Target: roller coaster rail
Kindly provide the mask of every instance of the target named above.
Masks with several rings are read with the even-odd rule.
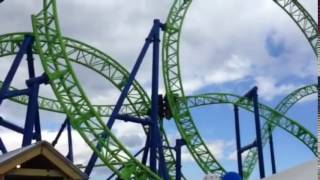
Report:
[[[302,87],[289,94],[274,108],[258,103],[256,109],[253,99],[228,93],[208,93],[197,95],[187,96],[184,92],[180,68],[180,42],[183,24],[189,9],[192,4],[192,0],[175,0],[170,10],[165,25],[155,20],[150,32],[133,68],[130,73],[120,64],[110,56],[91,46],[73,39],[62,36],[58,17],[56,0],[43,0],[43,9],[37,14],[32,16],[33,32],[19,32],[0,35],[0,57],[17,55],[4,81],[0,81],[0,104],[7,99],[27,106],[27,113],[24,127],[18,126],[0,116],[0,125],[23,135],[22,147],[31,144],[32,140],[41,141],[41,134],[39,110],[49,111],[63,114],[67,117],[63,122],[52,145],[56,145],[64,129],[68,130],[68,151],[66,157],[73,161],[73,154],[71,128],[77,131],[93,152],[88,164],[84,166],[86,174],[90,175],[94,167],[104,166],[114,173],[107,179],[118,177],[124,179],[186,179],[181,172],[181,147],[185,145],[200,168],[207,174],[211,173],[223,177],[227,172],[210,151],[196,126],[190,109],[215,104],[230,104],[244,109],[255,114],[257,119],[262,118],[266,120],[261,129],[261,146],[266,145],[272,136],[273,131],[277,126],[286,131],[305,145],[313,154],[317,157],[317,137],[297,121],[285,116],[289,109],[302,99],[318,92],[319,88],[316,84]],[[101,76],[121,92],[116,105],[93,105],[86,95],[74,71],[72,63],[76,63],[92,71]],[[315,53],[319,45],[317,23],[303,6],[296,0],[273,0],[277,5],[288,14],[304,35]],[[115,120],[141,124],[146,135],[146,145],[133,155],[111,131]],[[152,89],[151,99],[141,85],[135,80],[135,76],[141,64],[148,49],[153,44]],[[20,89],[10,85],[24,55],[27,56],[29,75],[26,79],[26,89]],[[256,148],[251,148],[243,161],[243,179],[249,179],[258,160],[258,152]],[[182,139],[177,140],[174,147],[170,145],[163,123],[164,119],[174,119],[176,125]],[[166,96],[162,97],[158,94],[160,48],[162,48],[162,65]],[[38,96],[42,84],[50,84],[56,99]],[[44,73],[36,76],[33,63],[35,55],[39,55]],[[0,136],[0,150],[4,153],[8,152]],[[162,46],[160,46],[160,34],[163,30]],[[102,164],[95,164],[99,158]],[[137,158],[139,154],[143,154],[141,159]]]

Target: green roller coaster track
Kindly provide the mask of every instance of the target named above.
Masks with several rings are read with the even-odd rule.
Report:
[[[268,142],[269,134],[269,128],[271,125],[271,133],[277,125],[294,136],[307,146],[311,150],[316,157],[317,153],[317,140],[315,136],[309,131],[295,121],[283,115],[294,105],[294,104],[303,98],[309,95],[317,93],[317,85],[310,85],[296,90],[281,101],[277,106],[275,110],[267,106],[260,104],[259,105],[260,116],[267,120],[263,126],[262,131],[262,140],[264,145]],[[215,104],[228,103],[236,105],[240,107],[249,111],[253,112],[253,106],[252,102],[247,99],[243,101],[243,97],[231,94],[217,93],[211,93],[195,96],[188,96],[188,103],[190,108],[208,105]],[[248,179],[253,170],[255,165],[257,161],[257,153],[256,149],[251,149],[247,155],[244,161],[244,178]]]
[[[49,77],[51,86],[64,111],[67,115],[74,129],[76,129],[85,141],[93,150],[104,164],[121,178],[126,179],[161,179],[147,167],[142,164],[136,159],[132,155],[113,134],[99,115],[95,110],[86,96],[76,77],[69,59],[69,54],[66,48],[66,43],[63,39],[60,32],[55,0],[44,0],[43,10],[36,15],[32,15],[32,22],[35,39],[36,49],[39,53],[43,68],[45,72]],[[101,137],[107,135],[108,137],[107,141],[103,141]],[[97,150],[96,145],[99,144],[101,148]],[[127,81],[124,77],[119,81]],[[122,167],[124,167],[122,171],[118,171]]]
[[[23,38],[26,33],[13,33],[0,36],[0,57],[16,54],[18,45],[22,42]],[[310,86],[307,86],[296,91],[288,96],[278,105],[276,109],[283,114],[297,101],[302,98],[313,93],[316,93],[316,88],[315,84]],[[58,101],[54,100],[48,98],[40,97],[39,102],[41,109],[62,113],[64,113]],[[84,45],[79,45],[79,42],[75,41],[71,39],[64,38],[66,43],[66,47],[68,47],[69,51],[77,54],[80,50]],[[109,116],[113,109],[113,105],[98,105],[94,106],[97,111],[102,116]],[[139,111],[135,111],[127,104],[123,110],[124,113],[129,113],[135,115],[146,115],[147,110]],[[102,68],[100,67],[90,65],[92,64],[97,64],[101,65],[102,63],[97,61],[94,63],[81,63],[86,67],[97,70]],[[27,104],[28,98],[24,96],[19,96],[13,100],[22,104]],[[99,71],[99,74],[102,75],[111,82],[116,85],[112,77],[106,76],[113,73],[103,73],[103,71]],[[85,62],[87,61],[76,59],[70,59],[70,61],[75,62]],[[104,63],[113,62],[112,58],[102,58],[105,59],[111,59],[107,61],[103,61]],[[229,101],[225,101],[222,97],[219,102],[222,103],[229,103]],[[121,69],[124,75],[128,73]],[[191,107],[198,107],[194,103]],[[293,132],[290,132],[290,129],[287,129],[287,131],[293,134]],[[87,50],[90,46],[86,45]],[[145,94],[143,90],[141,94]],[[77,51],[71,48],[78,49]],[[269,121],[272,121],[269,116]],[[85,55],[81,57],[86,57]],[[94,57],[98,57],[97,55]],[[140,87],[139,85],[136,86]],[[117,72],[118,71],[116,67]]]
[[[276,106],[275,110],[282,114],[286,114],[291,107],[296,103],[303,98],[312,94],[314,94],[318,93],[318,86],[318,84],[311,85],[300,88],[294,91],[287,96]],[[255,149],[250,149],[245,157],[243,165],[244,169],[244,175],[247,180],[250,176],[254,169],[255,164],[256,164],[258,159],[257,154],[257,150]],[[264,146],[266,144],[269,137],[269,135],[275,128],[274,123],[271,122],[276,122],[281,123],[280,119],[281,118],[274,114],[270,117],[270,120],[263,124],[262,131],[262,142]],[[315,145],[316,144],[311,144],[309,145],[309,149]],[[290,132],[290,134],[295,135],[296,130],[292,132]],[[317,154],[315,154],[315,149],[311,149],[313,153],[317,156]],[[295,128],[289,128],[285,130],[289,132],[288,129],[292,130]],[[282,127],[286,127],[288,126],[284,126]],[[308,143],[303,143],[306,144]]]
[[[308,12],[298,1],[299,0],[274,0],[274,2],[282,8],[290,17],[296,24],[302,32],[308,41],[312,48],[315,54],[316,54],[317,41],[318,31],[317,23],[316,22]]]
[[[176,0],[170,10],[166,23],[166,30],[163,37],[163,42],[162,60],[164,81],[169,104],[178,129],[181,136],[185,141],[189,151],[199,166],[206,174],[212,173],[222,176],[225,172],[225,170],[210,152],[199,133],[193,121],[183,89],[180,73],[179,58],[179,45],[182,25],[186,12],[192,1],[190,0]],[[175,102],[176,96],[182,100],[177,103]]]
[[[101,66],[106,66],[106,63],[116,64],[118,66],[107,65],[116,69],[113,72],[121,70],[122,76],[126,76],[128,73],[112,59],[102,53],[100,56],[94,55],[95,62],[91,61],[79,60],[85,57],[89,57],[86,59],[93,59],[89,52],[99,52],[93,49],[89,46],[71,39],[65,38],[64,39],[69,52],[73,54],[78,54],[73,56],[71,55],[68,57],[78,57],[70,59],[70,61],[83,65],[97,72],[115,85],[117,85],[120,83],[116,83],[114,79],[120,79],[118,78],[114,78],[107,75],[118,73],[113,73],[101,71]],[[18,45],[22,42],[24,35],[29,33],[12,33],[0,36],[0,57],[16,54]],[[292,102],[295,102],[305,96],[316,92],[316,86],[307,86],[296,91],[301,92],[301,93],[294,92],[294,94],[290,94],[278,107],[288,110],[293,104]],[[60,106],[60,104],[57,100],[41,97],[39,99],[40,108],[46,110],[62,113],[65,113]],[[131,102],[130,105],[126,105],[122,112],[140,116],[146,114],[148,105],[143,108],[140,108],[140,112],[131,108],[131,106],[134,107]],[[113,109],[113,105],[95,105],[94,107],[101,116],[109,116]],[[21,96],[14,99],[13,100],[22,104],[27,104],[28,98],[24,96]],[[135,82],[136,86],[138,87],[136,91],[141,91],[140,95],[141,94],[148,99],[144,92],[137,82]],[[228,103],[230,102],[223,99],[219,101],[222,103]],[[78,53],[84,49],[87,49],[87,53]],[[107,59],[107,61],[102,61],[97,57],[106,57],[102,59]],[[194,103],[191,107],[197,107]],[[122,88],[117,86],[119,90]],[[145,104],[147,103],[138,103],[141,104]],[[283,109],[282,113],[285,113]],[[82,54],[82,56],[78,55]],[[290,131],[290,129],[286,131]],[[137,99],[137,97],[134,98]]]
[[[180,54],[179,50],[182,27],[186,14],[193,0],[176,0],[170,10],[166,23],[166,31],[163,37],[163,50],[162,54],[163,62],[163,72],[167,96],[168,96],[169,102],[176,124],[181,136],[186,140],[187,146],[194,159],[205,173],[212,173],[220,175],[224,173],[225,171],[210,152],[200,135],[195,125],[188,106],[188,98],[186,97],[183,89],[179,62]],[[313,19],[301,5],[295,0],[286,0],[284,1],[280,0],[276,1],[279,6],[283,8],[294,21],[305,35],[310,43],[313,48],[316,43],[314,43],[317,34],[317,30]],[[300,140],[307,140],[306,145],[311,145],[310,149],[315,153],[316,141],[311,133],[302,127],[305,136],[300,136],[299,131],[295,132]],[[286,123],[284,127],[299,128],[294,121],[287,121],[292,123]],[[174,99],[179,98],[179,103],[176,103]],[[271,110],[269,107],[263,106],[267,110]],[[281,113],[277,112],[277,116],[281,116]]]
[[[62,37],[59,28],[55,0],[44,0],[44,8],[40,13],[32,17],[34,35],[36,39],[35,53],[39,53],[44,70],[49,75],[51,86],[58,100],[43,97],[39,97],[39,104],[42,109],[67,114],[71,121],[73,126],[96,153],[104,164],[122,178],[149,179],[158,179],[159,177],[135,159],[104,124],[102,117],[108,117],[113,109],[113,105],[91,105],[74,73],[70,62],[81,64],[103,76],[121,91],[129,74],[124,68],[110,57],[98,50],[85,44],[69,38]],[[186,140],[188,149],[200,167],[207,173],[213,173],[221,175],[225,172],[223,168],[209,151],[194,124],[189,108],[218,103],[231,103],[236,104],[252,112],[252,103],[246,100],[238,101],[241,96],[214,93],[188,97],[184,95],[180,74],[179,59],[179,43],[182,26],[185,15],[192,0],[176,0],[171,8],[166,25],[166,31],[163,38],[163,67],[166,90],[175,121],[182,137]],[[311,133],[296,122],[283,115],[295,102],[314,92],[315,85],[299,89],[291,94],[280,103],[275,110],[260,104],[261,116],[268,120],[263,127],[263,138],[270,136],[265,129],[270,124],[274,130],[276,124],[295,136],[305,144],[315,153],[316,141]],[[295,0],[284,1],[280,0],[275,2],[286,11],[299,27],[307,38],[314,50],[316,45],[315,41],[317,33],[314,29],[315,22],[305,9]],[[150,105],[150,100],[141,86],[136,81],[129,93],[128,100],[129,104],[125,105],[121,111],[130,114],[136,115],[141,117],[146,116]],[[29,33],[13,33],[0,36],[0,57],[16,54],[25,34]],[[255,148],[249,154],[245,160],[245,177],[249,177],[257,160]],[[175,175],[175,162],[173,154],[169,149],[165,149],[165,155],[171,178]],[[29,99],[24,95],[11,100],[25,105]],[[107,134],[110,138],[105,142],[100,139],[102,134]],[[162,129],[164,136],[164,145],[169,146],[164,130]],[[99,152],[96,148],[97,142],[103,146]],[[118,169],[122,166],[126,167],[120,173]],[[148,131],[146,126],[144,131]]]
[[[68,54],[69,60],[74,63],[77,63],[96,72],[110,82],[120,90],[122,87],[122,79],[128,77],[129,73],[119,64],[109,56],[90,46],[72,39],[63,37]],[[129,104],[124,105],[120,113],[129,114],[141,117],[146,116],[150,105],[150,100],[147,94],[138,83],[136,80],[128,95]],[[25,35],[31,33],[12,33],[8,34],[0,35],[0,57],[2,57],[16,54],[19,49],[19,44],[21,44]],[[39,107],[44,110],[61,113],[65,113],[59,101],[52,99],[39,96]],[[171,149],[165,147],[165,156],[170,175],[174,178],[175,172],[175,160]],[[109,117],[113,109],[114,105],[93,105],[94,108],[100,116]],[[18,103],[26,105],[28,102],[28,96],[19,96],[10,99]],[[161,130],[164,138],[164,145],[169,147],[169,142],[165,133],[164,129]],[[34,47],[34,53],[38,55],[38,53]],[[145,126],[145,130],[147,134],[147,129]],[[11,89],[15,89],[12,86]],[[70,104],[66,105],[70,107]]]

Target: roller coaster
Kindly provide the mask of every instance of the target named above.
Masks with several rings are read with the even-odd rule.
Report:
[[[256,120],[265,119],[265,123],[256,127],[258,131],[256,139],[246,151],[245,159],[238,161],[240,174],[245,179],[249,179],[257,163],[261,165],[261,148],[270,142],[273,130],[278,126],[303,143],[313,154],[317,157],[317,137],[297,121],[285,115],[289,109],[302,99],[319,91],[318,83],[299,88],[288,95],[274,108],[260,103],[247,94],[243,96],[229,93],[208,93],[196,95],[185,95],[181,74],[180,51],[181,36],[183,23],[189,9],[192,4],[192,0],[174,0],[165,23],[155,20],[143,47],[131,72],[126,69],[117,61],[105,53],[85,43],[63,36],[59,24],[56,0],[43,0],[43,9],[38,13],[32,16],[32,32],[18,32],[0,35],[0,57],[16,56],[4,80],[0,82],[0,106],[5,99],[27,106],[27,113],[24,127],[20,127],[7,120],[0,118],[0,125],[23,135],[22,147],[31,144],[33,140],[41,141],[41,132],[39,110],[43,110],[63,114],[66,118],[52,143],[53,147],[59,139],[63,130],[67,127],[69,142],[67,158],[73,161],[73,154],[71,128],[77,131],[93,152],[85,168],[85,172],[90,175],[98,159],[102,164],[98,165],[110,170],[114,173],[106,179],[118,178],[123,179],[186,179],[181,170],[181,146],[185,145],[200,169],[206,174],[214,174],[223,178],[228,172],[218,161],[201,136],[194,122],[197,117],[192,116],[191,109],[214,104],[230,104],[237,108],[241,108],[253,113]],[[99,75],[118,89],[121,93],[115,105],[96,105],[91,103],[84,90],[74,70],[73,63],[83,66]],[[273,0],[293,20],[308,41],[314,53],[319,57],[318,28],[317,23],[303,6],[296,0]],[[146,145],[134,155],[111,130],[116,120],[141,124],[146,135]],[[152,92],[151,98],[135,78],[151,44],[152,46]],[[27,86],[25,90],[13,87],[11,83],[25,54],[27,57],[29,77],[25,77]],[[174,146],[170,145],[163,123],[163,119],[173,119],[181,137]],[[39,89],[45,84],[49,84],[56,98],[51,98],[39,96]],[[162,72],[165,88],[165,96],[158,94],[159,84],[160,54],[162,58]],[[36,76],[34,68],[34,55],[38,55],[44,71],[42,75]],[[5,154],[7,150],[0,136],[0,150]],[[261,179],[266,175],[262,171],[263,166],[259,166]],[[238,158],[241,157],[241,149],[238,145]],[[317,62],[318,75],[320,71],[318,57]],[[160,42],[161,32],[163,36]],[[142,158],[137,157],[142,154]]]

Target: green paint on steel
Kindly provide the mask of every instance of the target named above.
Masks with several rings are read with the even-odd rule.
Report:
[[[274,126],[278,126],[288,132],[292,134],[303,143],[316,155],[317,147],[317,141],[315,137],[312,133],[297,122],[289,118],[277,111],[263,104],[259,104],[260,116],[269,121]],[[188,107],[197,107],[204,106],[212,104],[227,103],[234,104],[249,111],[253,112],[253,106],[252,102],[246,98],[232,94],[218,93],[210,93],[194,96],[187,96],[188,102]]]
[[[317,41],[318,31],[317,23],[316,22],[308,12],[298,1],[299,0],[274,0],[274,2],[282,8],[291,18],[296,24],[302,32],[307,39],[311,46],[315,54],[316,54]]]
[[[0,57],[11,55],[15,54],[18,50],[17,45],[22,42],[23,38],[26,33],[13,33],[0,36]],[[278,105],[276,109],[283,114],[297,101],[302,98],[312,93],[316,93],[316,85],[306,86],[295,91],[288,96]],[[57,112],[64,113],[58,101],[47,98],[41,97],[39,101],[41,108],[47,110]],[[68,51],[77,54],[84,45],[79,45],[79,42],[72,40],[73,39],[64,38],[67,43]],[[113,109],[113,105],[95,105],[94,107],[101,116],[109,116]],[[250,170],[255,166],[256,160],[255,158],[249,158],[251,153],[255,156],[251,150],[247,159],[252,159],[246,163],[246,159],[244,165],[245,174],[251,174]],[[90,65],[91,64],[98,64],[102,66],[107,66],[101,64],[107,64],[109,61],[114,62],[115,61],[107,56],[105,56],[106,61],[101,62],[97,61],[94,63],[89,63],[85,64],[89,68],[98,70],[102,68]],[[139,112],[136,110],[132,109],[131,105],[126,105],[122,112],[126,113],[130,113],[134,115],[146,115],[145,111]],[[21,96],[13,99],[13,100],[22,104],[26,104],[28,102],[28,98],[25,96]],[[112,78],[107,76],[110,74],[117,74],[108,72],[103,74],[106,79],[115,85],[119,84]],[[108,66],[116,69],[111,71],[119,71],[127,75],[127,73],[121,66],[117,67],[118,66],[109,65]],[[89,61],[81,60],[69,59],[73,62],[87,62]],[[146,97],[147,100],[148,98],[142,90],[143,97]],[[85,49],[92,49],[87,44]],[[97,52],[97,50],[90,50],[87,52]],[[81,57],[91,57],[87,55]],[[99,58],[96,54],[94,57]],[[103,71],[100,71],[99,74],[103,73]],[[100,57],[102,57],[103,53],[101,53]],[[136,88],[138,92],[140,88]],[[142,103],[147,107],[146,103]],[[115,63],[108,63],[113,64]]]
[[[90,46],[72,39],[63,37],[63,39],[66,44],[66,48],[68,52],[69,58],[71,62],[79,64],[87,68],[92,70],[114,85],[117,89],[121,90],[122,86],[120,84],[121,79],[128,77],[128,72],[112,58],[104,53]],[[132,89],[129,93],[127,99],[129,104],[125,104],[121,111],[122,112],[128,114],[132,114],[141,116],[146,114],[150,105],[150,100],[147,94],[139,84],[137,81],[135,81]],[[19,50],[19,45],[23,40],[25,34],[33,34],[31,33],[11,33],[9,34],[5,34],[0,36],[0,57],[15,55]],[[61,113],[64,113],[63,109],[60,104],[57,100],[39,96],[39,102],[40,108],[44,110]],[[113,109],[114,105],[93,105],[94,109],[103,117],[109,117]],[[28,102],[28,96],[20,96],[11,99],[18,103],[26,105]],[[38,55],[38,52],[34,49],[34,53]],[[10,87],[14,90],[16,88]],[[2,85],[1,81],[0,85]],[[66,106],[70,106],[69,104]]]
[[[317,139],[312,133],[297,122],[289,118],[284,115],[289,109],[294,104],[304,97],[312,94],[317,93],[317,85],[311,85],[299,89],[295,91],[288,96],[277,106],[277,110],[274,110],[271,108],[262,104],[259,104],[260,116],[267,120],[262,129],[262,138],[264,146],[268,141],[269,134],[268,130],[269,124],[273,130],[277,125],[294,136],[298,139],[304,144],[316,155],[317,147]],[[189,107],[191,108],[208,105],[215,104],[228,103],[237,105],[249,111],[253,112],[253,106],[252,101],[237,95],[221,93],[211,93],[209,94],[204,94],[196,96],[189,96],[188,99]],[[246,157],[244,161],[244,173],[245,179],[249,179],[249,177],[252,172],[257,161],[257,155],[255,149],[248,152],[250,152]]]
[[[224,170],[209,151],[202,139],[192,119],[192,117],[187,104],[187,100],[184,94],[180,72],[179,59],[179,53],[181,30],[186,13],[192,2],[192,0],[176,0],[170,10],[166,23],[166,31],[163,38],[163,72],[166,90],[169,100],[170,107],[171,107],[176,124],[181,135],[186,140],[188,149],[198,164],[205,173],[214,173],[220,175],[224,173]],[[313,31],[316,27],[313,19],[296,0],[279,0],[275,2],[282,7],[294,20],[305,35],[313,48],[314,49],[316,34],[317,36],[317,31]],[[178,103],[174,102],[177,96],[181,101]]]
[[[73,70],[66,47],[66,43],[62,38],[57,17],[56,4],[56,0],[44,1],[44,6],[42,11],[36,15],[32,16],[33,31],[35,36],[36,48],[39,53],[43,68],[46,73],[49,77],[51,86],[57,98],[65,112],[68,116],[74,129],[76,129],[85,141],[99,157],[104,164],[121,178],[126,179],[149,179],[161,179],[147,167],[142,164],[136,159],[132,155],[112,133],[110,129],[106,127],[102,119],[95,110],[86,96]],[[108,139],[103,141],[101,137],[104,134],[108,135]],[[101,148],[99,151],[96,147],[97,143],[101,144]],[[117,170],[122,166],[124,166],[124,170],[120,172]],[[59,73],[58,77],[50,75],[56,74]],[[66,105],[70,103],[70,107]]]
[[[179,47],[181,32],[181,30],[186,13],[192,1],[190,0],[176,0],[172,6],[166,21],[166,29],[163,38],[163,49],[162,53],[163,63],[163,73],[168,101],[172,111],[174,119],[180,134],[186,142],[189,151],[201,169],[206,173],[212,173],[220,175],[224,174],[225,172],[224,168],[219,163],[210,151],[201,137],[194,123],[188,107],[187,100],[185,97],[180,74],[179,59]],[[178,104],[175,100],[178,97],[183,100]]]
[[[294,91],[287,96],[276,106],[275,110],[282,114],[286,114],[291,107],[299,101],[305,97],[306,97],[312,94],[317,94],[318,92],[316,83],[315,85],[311,85],[300,88]],[[249,178],[253,171],[256,163],[257,163],[258,158],[256,149],[250,149],[244,160],[243,166],[244,168],[244,175],[246,179],[250,179]],[[280,117],[275,114],[273,114],[270,118],[269,116],[269,121],[265,122],[262,128],[262,139],[263,145],[267,144],[269,136],[269,126],[272,133],[275,128],[275,124],[270,122],[279,122],[281,117]],[[290,127],[284,127],[289,129],[285,131],[287,131],[293,135],[295,135],[296,130],[295,132],[289,131],[293,129],[293,128],[289,126]],[[307,142],[303,144],[308,144]],[[314,150],[312,149],[312,150],[314,154]]]
[[[68,52],[69,60],[72,62],[77,63],[96,72],[114,85],[121,91],[122,86],[120,84],[121,77],[128,77],[129,73],[124,68],[108,55],[90,46],[70,38],[63,37],[63,40],[66,44],[66,48]],[[129,103],[124,105],[121,110],[121,113],[134,115],[141,117],[146,116],[150,105],[150,100],[147,94],[139,84],[137,81],[134,81],[133,87],[129,93],[127,98]],[[11,33],[0,36],[0,57],[2,57],[16,54],[19,50],[18,46],[23,40],[25,34],[33,34],[31,33]],[[52,99],[39,96],[39,107],[44,110],[61,113],[65,113],[59,101]],[[164,149],[165,158],[171,178],[175,177],[175,159],[172,150],[168,148]],[[105,117],[109,117],[113,111],[114,105],[93,105],[93,107],[100,116]],[[20,96],[10,99],[15,102],[26,105],[28,102],[28,96]],[[169,142],[164,129],[162,129],[163,141],[164,146],[169,147]],[[144,127],[146,134],[147,132],[147,127]],[[34,53],[38,53],[34,47]],[[0,87],[2,84],[0,81]],[[15,89],[12,86],[11,89]],[[70,104],[66,105],[70,107]]]
[[[282,128],[297,138],[302,141],[307,140],[303,143],[315,154],[315,143],[313,138],[310,132],[306,130],[303,126],[292,120],[284,116],[289,109],[296,103],[300,100],[309,95],[317,93],[317,85],[310,85],[298,89],[291,93],[282,100],[277,106],[275,110],[260,103],[260,109],[261,117],[267,120],[264,124],[262,130],[262,140],[264,145],[268,142],[269,132],[268,130],[270,125],[272,132],[277,125]],[[243,108],[253,112],[253,104],[245,101],[238,101],[241,97],[236,95],[220,93],[209,93],[211,94],[206,94],[188,97],[189,108],[195,108],[201,106],[216,104],[227,103],[236,104]],[[257,153],[256,149],[251,149],[246,156],[243,163],[244,169],[244,178],[248,180],[257,162]],[[305,136],[303,135],[308,134]]]

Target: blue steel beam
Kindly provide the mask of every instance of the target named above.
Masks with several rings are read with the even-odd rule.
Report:
[[[170,179],[169,176],[164,156],[161,135],[158,121],[159,119],[159,112],[158,114],[159,108],[159,63],[160,35],[161,25],[160,21],[157,19],[155,20],[154,21],[154,27],[155,27],[153,35],[153,53],[152,74],[152,78],[151,111],[151,118],[152,124],[150,129],[151,133],[150,158],[150,167],[156,174],[157,170],[156,162],[157,158],[157,153],[159,156],[159,169],[160,175],[163,179],[168,180]]]
[[[253,101],[254,113],[255,124],[256,134],[256,140],[252,143],[248,145],[242,147],[241,144],[240,122],[239,117],[239,110],[237,106],[235,104],[234,109],[235,122],[236,138],[237,150],[238,166],[239,174],[243,179],[243,170],[242,157],[242,153],[252,148],[256,147],[258,152],[259,168],[260,173],[260,177],[261,179],[265,177],[265,172],[264,161],[262,144],[261,135],[261,129],[260,120],[259,109],[258,104],[259,106],[258,97],[258,92],[257,94],[258,88],[254,87],[243,96],[250,99]]]
[[[68,152],[67,157],[72,163],[74,159],[73,156],[73,147],[72,138],[72,134],[70,121],[71,120],[67,119],[67,126],[68,142]]]
[[[270,155],[271,159],[272,171],[273,174],[276,174],[277,170],[276,172],[276,164],[275,157],[274,148],[273,137],[270,125],[269,128],[269,141]]]
[[[57,134],[57,135],[54,140],[53,140],[51,144],[53,145],[51,146],[55,146],[57,143],[62,133],[66,126],[67,122],[67,117],[66,119],[61,126]]]
[[[111,129],[116,119],[116,117],[119,113],[121,107],[130,89],[130,87],[137,73],[146,54],[149,47],[152,42],[152,38],[154,31],[155,27],[153,26],[149,34],[146,39],[145,43],[140,53],[132,70],[126,84],[121,93],[119,97],[112,113],[107,123],[107,128]],[[85,174],[90,175],[98,157],[94,152],[91,156],[87,166],[86,165]],[[98,144],[96,149],[100,149],[100,145]],[[104,137],[105,140],[108,137]]]
[[[1,150],[3,154],[7,153],[7,150],[1,138],[0,139],[0,150]]]
[[[141,124],[150,126],[147,136],[150,136],[149,144],[145,147],[150,148],[150,156],[149,160],[150,169],[155,173],[159,174],[163,179],[168,180],[169,176],[164,156],[161,137],[160,130],[158,122],[159,118],[158,114],[159,108],[158,100],[159,94],[158,95],[159,83],[159,59],[160,37],[160,31],[163,27],[159,20],[155,20],[151,30],[141,51],[131,72],[119,97],[111,115],[107,123],[107,126],[110,130],[117,119]],[[131,87],[136,75],[147,52],[151,43],[153,43],[152,82],[152,91],[151,110],[151,114],[150,119],[146,119],[136,118],[131,116],[125,115],[119,115],[120,110],[125,100]],[[93,153],[85,170],[85,171],[89,176],[91,172],[97,159],[96,153]],[[102,139],[108,139],[107,135],[101,134]],[[97,144],[97,149],[100,149],[100,143]],[[157,167],[157,159],[158,161],[158,170]]]
[[[5,120],[1,117],[0,118],[0,125],[11,130],[15,131],[15,132],[23,134],[24,130],[23,128],[10,122]]]
[[[263,148],[261,136],[261,126],[259,110],[258,94],[257,92],[258,88],[256,86],[253,90],[252,101],[253,99],[254,113],[255,120],[256,134],[256,139],[258,152],[259,162],[260,177],[261,179],[265,177],[264,156],[263,158]]]
[[[31,46],[32,48],[32,46],[34,39],[32,36],[29,36],[27,35],[24,40],[21,46],[20,45],[20,49],[17,54],[6,76],[2,86],[0,90],[0,104],[2,104],[5,95],[9,90],[9,88],[16,72],[18,68],[21,63],[22,59],[24,55]]]
[[[182,146],[184,146],[186,144],[184,140],[182,139],[177,139],[176,141],[176,145],[174,149],[175,149],[176,153],[176,180],[181,180],[182,175],[181,170],[182,167],[181,162],[181,150]]]

